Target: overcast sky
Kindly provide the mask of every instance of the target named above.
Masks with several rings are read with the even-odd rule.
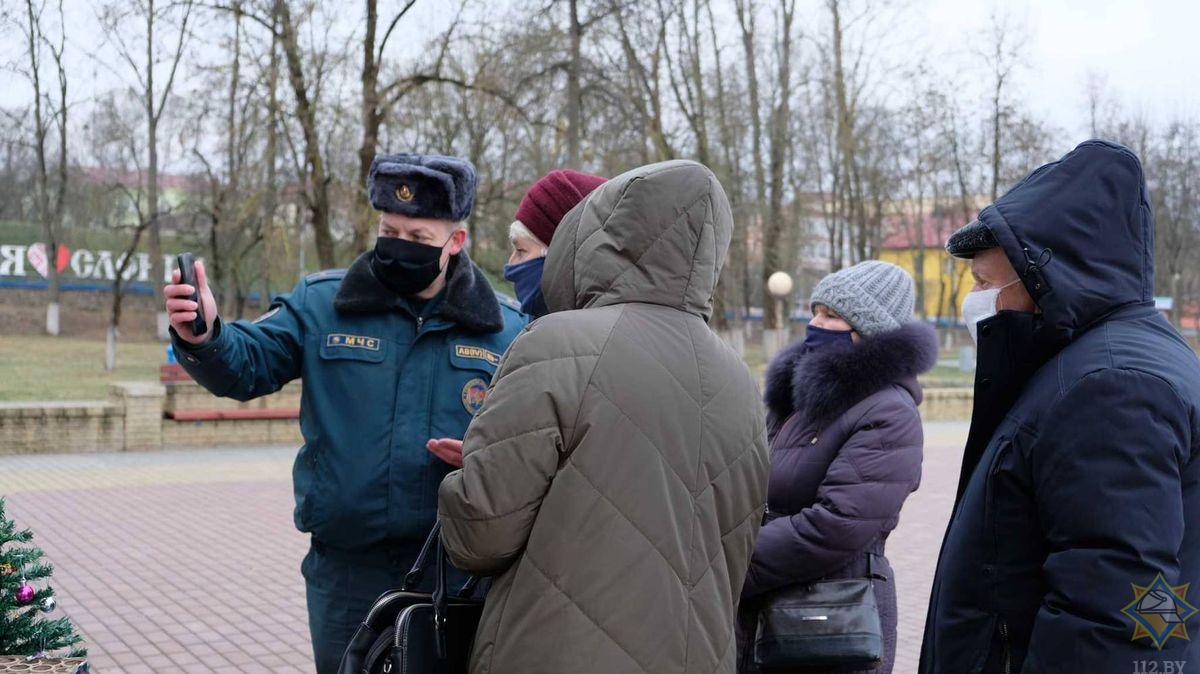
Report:
[[[997,4],[1025,22],[1031,33],[1026,49],[1027,65],[1017,75],[1017,88],[1027,94],[1029,105],[1069,134],[1086,134],[1088,129],[1084,85],[1089,70],[1100,74],[1125,110],[1143,110],[1154,121],[1164,122],[1177,116],[1200,117],[1200,43],[1195,32],[1200,23],[1200,3],[1193,0],[1045,0],[998,3],[962,0],[922,0],[917,8],[928,18],[929,32],[945,43],[977,34]]]
[[[933,54],[933,61],[976,89],[963,94],[979,98],[986,77],[979,59],[971,54],[982,43],[989,17],[995,10],[1009,15],[1024,30],[1023,46],[1024,64],[1014,76],[1013,89],[1023,95],[1025,107],[1064,132],[1063,152],[1088,134],[1084,88],[1088,72],[1097,73],[1126,112],[1142,111],[1154,122],[1164,122],[1176,117],[1200,117],[1200,43],[1195,34],[1200,22],[1200,1],[1192,0],[931,0],[892,0],[889,22],[880,29],[879,57],[885,62],[911,62],[916,54]],[[76,39],[69,48],[73,68],[72,97],[81,100],[113,86],[117,78],[88,59],[100,46],[91,1],[67,0],[68,14]],[[418,46],[448,21],[448,0],[422,0],[389,57],[402,59],[405,51]],[[0,90],[6,94],[0,105],[10,107],[29,101],[28,84],[20,78],[0,70]],[[800,0],[799,28],[817,29],[816,23],[825,20],[824,0]],[[10,32],[0,37],[0,63],[21,57],[19,35]],[[362,3],[346,0],[338,17],[348,22],[355,21]],[[399,5],[399,0],[380,1],[381,17]],[[883,86],[896,91],[906,85],[894,74]],[[509,7],[519,7],[522,2],[542,3],[546,0],[508,0]],[[845,0],[847,14],[863,0]],[[0,0],[0,5],[17,6],[16,0]],[[969,100],[967,106],[980,104],[980,100]],[[357,90],[342,93],[356,98]],[[201,53],[214,53],[210,46]]]

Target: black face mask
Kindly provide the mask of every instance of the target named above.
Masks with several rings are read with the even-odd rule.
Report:
[[[377,239],[371,265],[374,274],[384,285],[397,294],[404,296],[414,295],[428,288],[442,271],[441,262],[441,255],[445,246],[450,239],[440,247],[423,244],[397,238],[381,236]]]

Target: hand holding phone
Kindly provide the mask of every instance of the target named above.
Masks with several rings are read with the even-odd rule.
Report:
[[[217,309],[216,303],[208,284],[203,263],[197,260],[189,253],[183,253],[176,257],[177,269],[172,271],[172,280],[164,289],[165,306],[172,326],[181,340],[194,344],[202,344],[211,337],[210,322],[215,320]]]
[[[200,295],[200,291],[197,281],[194,256],[189,252],[185,252],[178,255],[176,260],[180,275],[180,283],[192,286],[194,291],[188,299],[197,303],[195,319],[191,323],[192,332],[196,337],[207,333],[207,324]]]

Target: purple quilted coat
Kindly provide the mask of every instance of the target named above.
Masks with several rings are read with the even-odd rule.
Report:
[[[771,463],[768,492],[768,516],[755,545],[739,615],[740,673],[754,673],[748,646],[753,635],[755,608],[766,593],[787,585],[821,579],[866,576],[866,553],[875,553],[872,570],[887,579],[874,582],[885,635],[885,658],[875,673],[890,673],[894,661],[897,617],[894,576],[884,554],[887,535],[896,527],[904,500],[918,487],[921,473],[923,430],[917,407],[923,397],[916,377],[937,363],[937,337],[931,326],[912,322],[903,328],[845,345],[829,345],[810,352],[799,342],[780,353],[771,363],[766,382]]]

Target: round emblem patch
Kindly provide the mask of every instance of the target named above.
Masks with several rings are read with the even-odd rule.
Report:
[[[411,202],[415,196],[413,191],[410,186],[402,184],[395,190],[395,194],[398,200],[402,202]]]
[[[487,390],[487,383],[482,379],[476,378],[467,382],[462,389],[462,401],[465,408],[470,414],[475,415],[480,411],[485,401]]]

